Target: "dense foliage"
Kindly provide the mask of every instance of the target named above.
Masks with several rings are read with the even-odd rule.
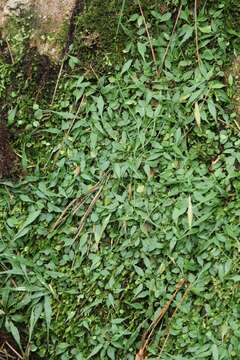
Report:
[[[169,329],[169,336],[161,356],[165,360],[206,359],[223,360],[239,358],[240,348],[239,282],[240,216],[239,183],[240,152],[239,123],[230,100],[234,90],[234,80],[230,73],[226,78],[224,71],[235,49],[240,32],[226,27],[226,15],[223,0],[214,4],[201,4],[196,21],[192,6],[177,7],[174,14],[152,10],[145,19],[139,11],[120,22],[120,29],[129,39],[123,51],[125,61],[106,75],[95,74],[95,78],[80,73],[81,64],[76,56],[76,49],[72,48],[56,88],[56,95],[52,99],[53,87],[47,88],[47,79],[43,84],[47,90],[42,97],[36,94],[30,96],[31,80],[26,79],[25,88],[9,82],[16,66],[1,63],[2,73],[0,83],[3,107],[9,125],[26,129],[16,141],[15,146],[24,173],[18,181],[2,180],[0,190],[0,253],[1,277],[0,322],[22,347],[19,333],[28,343],[27,350],[36,352],[47,359],[134,359],[141,342],[141,336],[171,297],[180,279],[184,278],[189,291],[181,303],[185,288],[181,288],[161,323],[155,330],[148,348],[148,359],[157,359]],[[6,95],[12,99],[5,103]],[[174,309],[178,310],[171,320]]]

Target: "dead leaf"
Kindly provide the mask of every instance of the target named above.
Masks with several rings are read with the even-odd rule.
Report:
[[[77,166],[74,171],[75,176],[79,176],[81,171],[80,166]]]

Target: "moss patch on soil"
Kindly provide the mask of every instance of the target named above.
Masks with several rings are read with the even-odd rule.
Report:
[[[231,66],[227,71],[228,81],[233,82],[232,86],[233,88],[233,96],[232,94],[233,103],[235,108],[237,119],[239,122],[240,120],[240,56],[237,56],[233,61],[233,62]],[[231,79],[232,77],[232,81]]]
[[[97,73],[103,73],[107,71],[117,64],[122,62],[124,58],[123,50],[130,39],[132,40],[136,35],[131,28],[131,23],[128,19],[134,14],[140,14],[139,5],[137,1],[125,0],[112,0],[108,2],[108,7],[104,6],[102,0],[91,0],[86,3],[85,7],[76,19],[75,34],[73,42],[72,55],[76,56],[80,61],[80,68],[90,73],[93,71]],[[149,2],[149,0],[145,0],[140,3],[147,21],[148,15],[153,10],[160,12],[163,5],[165,9],[174,10],[178,3],[176,0],[160,2],[156,0]],[[150,29],[150,33],[154,33],[156,29]]]
[[[28,44],[33,20],[33,16],[31,12],[23,10],[20,16],[11,16],[4,25],[4,29],[0,33],[1,37],[3,37],[8,44],[8,50],[11,56],[11,60],[13,63],[17,62],[21,59],[25,52]]]

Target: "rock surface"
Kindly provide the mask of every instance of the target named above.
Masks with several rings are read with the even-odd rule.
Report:
[[[61,55],[65,43],[67,38],[68,30],[71,18],[78,1],[76,0],[0,0],[0,27],[2,36],[11,42],[12,37],[16,36],[16,28],[28,27],[29,43],[31,47],[36,47],[40,54],[49,56],[52,60],[57,61]],[[14,19],[15,29],[10,24]]]

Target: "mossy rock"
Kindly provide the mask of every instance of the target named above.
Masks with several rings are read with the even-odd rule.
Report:
[[[68,39],[68,34],[75,8],[78,4],[78,0],[40,0],[36,1],[32,0],[0,0],[0,29],[3,38],[8,41],[9,47],[13,57],[20,58],[26,48],[26,44],[30,47],[35,47],[41,55],[46,55],[55,62],[61,59]]]

